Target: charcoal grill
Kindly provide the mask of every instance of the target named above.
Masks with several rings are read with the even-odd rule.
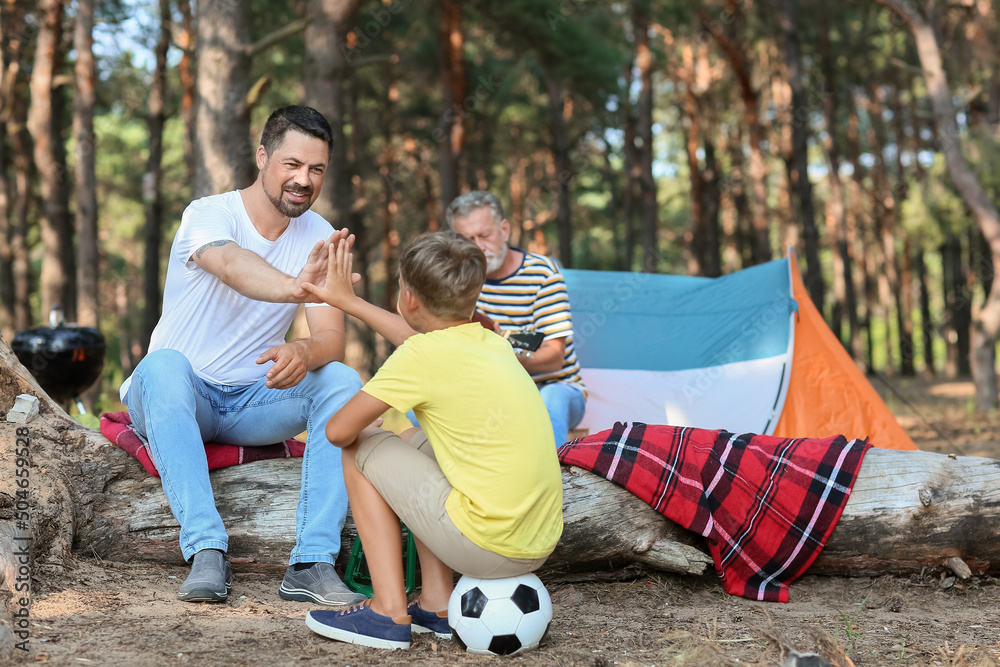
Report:
[[[86,414],[79,396],[99,378],[103,369],[106,345],[103,335],[94,328],[65,323],[61,307],[54,307],[49,315],[49,327],[36,327],[20,331],[13,338],[11,348],[19,360],[31,373],[45,391],[55,400],[65,406],[70,400],[75,401],[81,414]]]

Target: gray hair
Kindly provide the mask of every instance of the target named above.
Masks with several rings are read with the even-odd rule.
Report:
[[[479,190],[475,190],[455,198],[447,208],[445,217],[448,227],[453,229],[455,218],[465,218],[476,210],[486,207],[491,210],[494,221],[498,226],[506,218],[500,200],[490,192]]]

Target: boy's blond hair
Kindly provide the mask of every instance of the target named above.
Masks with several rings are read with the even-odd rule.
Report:
[[[486,259],[484,253],[475,243],[453,231],[438,231],[424,234],[416,238],[402,251],[399,261],[399,271],[404,284],[423,304],[432,315],[447,320],[470,319],[486,277]]]

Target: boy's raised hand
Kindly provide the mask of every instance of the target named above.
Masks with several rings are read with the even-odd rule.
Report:
[[[301,288],[330,305],[343,309],[346,303],[355,297],[353,283],[360,281],[360,275],[352,273],[353,257],[350,251],[352,239],[340,239],[335,245],[331,244],[328,256],[327,270],[325,278],[321,286],[308,282],[302,282]]]

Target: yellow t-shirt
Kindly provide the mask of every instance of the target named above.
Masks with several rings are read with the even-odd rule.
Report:
[[[402,412],[413,409],[434,450],[437,461],[453,488],[445,504],[449,516],[462,533],[477,545],[504,556],[514,558],[542,558],[552,552],[562,532],[562,478],[548,414],[536,386],[516,358],[509,343],[476,322],[411,336],[395,351],[362,390]]]

